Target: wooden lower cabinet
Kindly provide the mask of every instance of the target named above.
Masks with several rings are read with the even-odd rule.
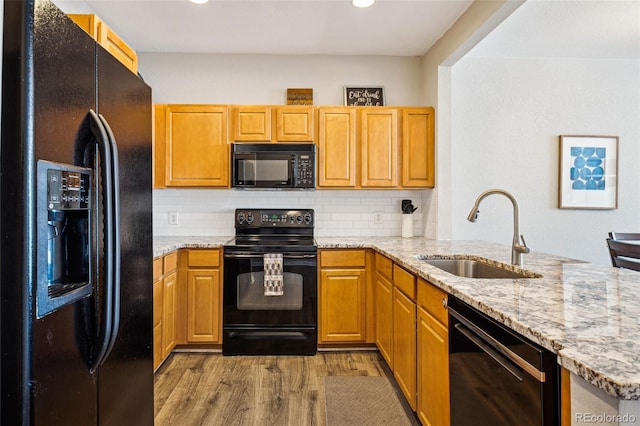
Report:
[[[372,298],[373,291],[366,268],[368,255],[366,250],[321,250],[320,254],[319,293],[319,313],[318,317],[319,343],[360,343],[373,342],[373,307],[366,301]]]
[[[375,290],[375,339],[376,345],[381,354],[389,366],[393,366],[393,357],[394,353],[393,342],[393,285],[389,280],[378,272],[376,275]]]
[[[197,270],[189,270],[188,274],[187,289],[188,298],[187,301],[187,342],[198,343],[220,343],[220,322],[219,318],[220,314],[219,304],[221,288],[219,270],[215,269],[199,269]]]
[[[175,252],[154,259],[153,264],[153,361],[154,369],[158,367],[175,346],[176,342],[176,325],[175,318],[177,306],[176,292],[177,286],[177,253]]]
[[[365,283],[366,275],[364,269],[335,269],[321,272],[321,286],[320,293],[321,303],[320,338],[321,342],[363,342],[366,338],[366,314]]]
[[[153,366],[154,370],[159,366],[162,361],[163,357],[162,330],[163,300],[163,291],[162,270],[163,258],[158,258],[153,260]]]
[[[186,343],[221,343],[222,327],[221,299],[222,293],[220,266],[221,250],[188,250],[187,291],[186,314]]]
[[[418,296],[417,343],[417,415],[423,425],[446,426],[450,425],[449,366],[448,315],[446,308],[446,294],[425,281],[418,279]]]
[[[408,297],[397,288],[394,288],[393,301],[393,368],[394,376],[400,388],[403,392],[412,410],[416,411],[416,303]]]
[[[163,299],[162,334],[163,360],[172,351],[176,344],[176,321],[177,299],[176,291],[177,285],[177,272],[173,272],[163,279]]]

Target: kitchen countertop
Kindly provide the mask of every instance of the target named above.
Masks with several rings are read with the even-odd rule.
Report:
[[[523,279],[470,279],[451,275],[416,258],[420,255],[464,256],[470,258],[484,258],[510,264],[511,246],[479,241],[447,241],[422,238],[378,237],[316,237],[319,248],[373,248],[392,259],[401,266],[457,297],[524,336],[557,354],[560,365],[607,393],[620,399],[640,400],[640,275],[636,272],[532,251],[524,256],[524,269],[541,274],[543,278]],[[181,248],[220,248],[230,237],[154,237],[154,257]]]

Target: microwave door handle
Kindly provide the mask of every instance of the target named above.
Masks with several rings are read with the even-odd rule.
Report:
[[[113,205],[112,151],[109,145],[109,137],[101,121],[93,110],[89,110],[89,129],[97,145],[101,164],[95,167],[101,171],[101,181],[104,211],[103,217],[104,251],[104,279],[101,290],[96,291],[97,295],[105,294],[102,302],[101,316],[95,352],[91,358],[89,368],[92,374],[103,361],[110,343],[113,313],[112,308],[112,288],[114,267],[113,248],[114,244],[113,237]]]

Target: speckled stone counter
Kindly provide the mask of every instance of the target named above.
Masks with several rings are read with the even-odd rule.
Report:
[[[447,273],[420,260],[417,256],[460,256],[470,258],[483,258],[506,263],[510,263],[511,251],[510,246],[479,241],[439,241],[422,238],[334,237],[321,237],[317,239],[319,248],[373,248],[392,259],[403,267],[473,306],[493,318],[558,355],[558,362],[570,371],[613,397],[625,400],[640,400],[640,275],[636,272],[535,252],[524,255],[524,269],[542,275],[542,278],[520,279],[474,279],[458,277]],[[154,237],[154,256],[180,248],[203,247],[219,247],[231,237]]]

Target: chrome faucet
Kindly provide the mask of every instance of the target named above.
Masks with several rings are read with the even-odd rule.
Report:
[[[518,204],[514,196],[506,191],[499,189],[492,189],[484,192],[478,196],[473,207],[466,219],[471,222],[475,222],[479,213],[479,205],[484,198],[493,194],[501,194],[507,197],[513,203],[514,221],[514,232],[512,244],[512,256],[511,260],[512,264],[522,267],[523,265],[523,259],[522,254],[531,252],[527,246],[523,236],[519,234],[519,217]],[[522,244],[520,244],[520,239],[522,240]]]

